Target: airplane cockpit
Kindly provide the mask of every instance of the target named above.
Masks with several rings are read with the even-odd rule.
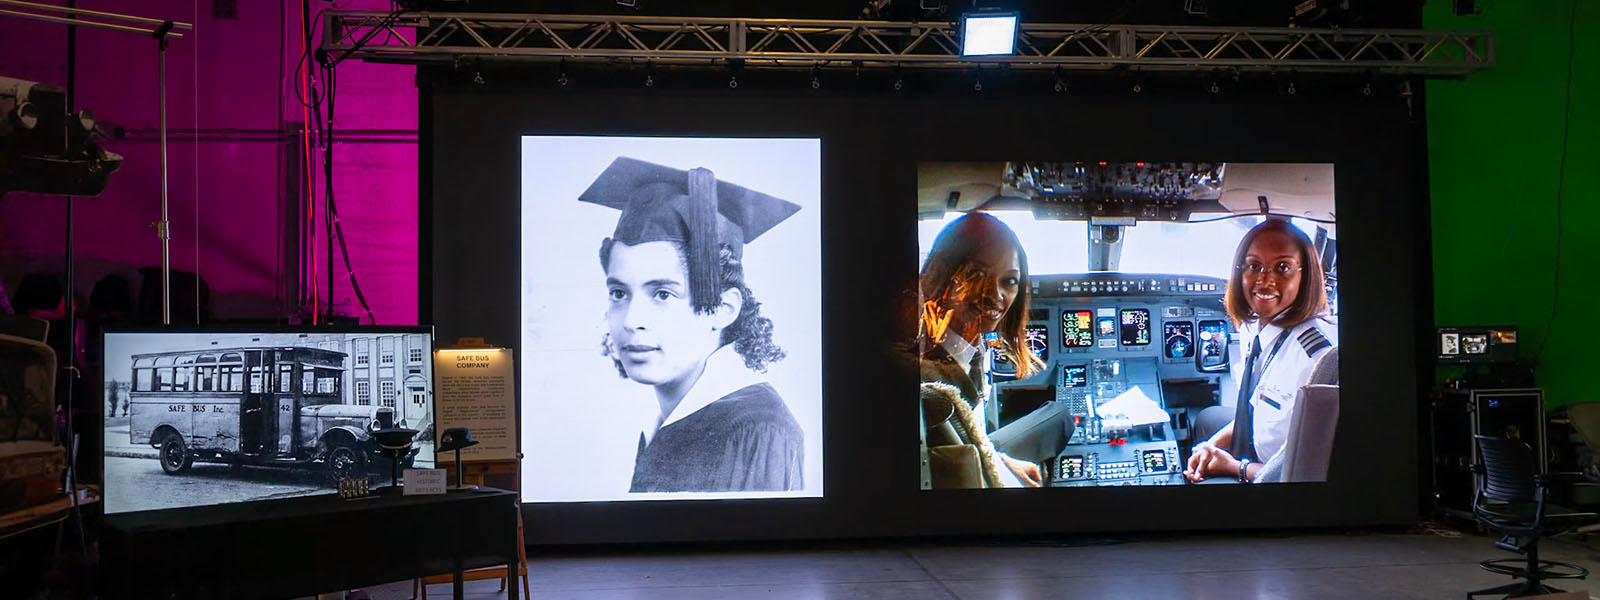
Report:
[[[1324,277],[1331,320],[1338,317],[1333,164],[1081,162],[986,162],[919,164],[919,236],[924,260],[939,229],[962,214],[978,210],[999,218],[1015,232],[1027,255],[1029,299],[1025,345],[1046,367],[1024,378],[1000,348],[991,348],[982,420],[995,449],[1039,465],[1045,486],[1180,485],[1191,449],[1233,420],[1240,384],[1236,371],[1242,360],[1237,330],[1223,303],[1243,234],[1266,218],[1286,219],[1313,241]]]

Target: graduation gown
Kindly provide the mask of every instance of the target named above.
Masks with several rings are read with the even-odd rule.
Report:
[[[700,409],[661,428],[648,443],[641,433],[630,492],[683,492],[782,491],[803,489],[803,434],[799,425],[775,390],[767,383],[758,383],[735,390]]]

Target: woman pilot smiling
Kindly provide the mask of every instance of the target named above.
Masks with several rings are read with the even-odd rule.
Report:
[[[1283,218],[1269,218],[1248,231],[1239,244],[1223,304],[1239,331],[1240,349],[1246,360],[1234,363],[1233,374],[1240,390],[1233,422],[1193,448],[1185,474],[1192,482],[1215,477],[1235,478],[1242,482],[1254,481],[1266,461],[1282,450],[1298,391],[1322,355],[1337,345],[1337,325],[1329,314],[1324,274],[1315,248],[1307,236]]]

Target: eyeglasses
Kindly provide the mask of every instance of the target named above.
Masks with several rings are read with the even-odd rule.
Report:
[[[1269,266],[1258,263],[1247,263],[1236,267],[1246,278],[1255,278],[1269,273],[1281,279],[1286,279],[1295,273],[1302,271],[1304,267],[1285,261],[1281,261]]]

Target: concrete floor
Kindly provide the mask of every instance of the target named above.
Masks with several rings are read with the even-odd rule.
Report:
[[[1446,533],[1298,533],[1071,539],[1058,542],[1029,542],[878,545],[797,545],[793,550],[767,546],[739,551],[658,549],[562,556],[529,556],[529,569],[534,599],[553,600],[827,598],[1005,600],[1032,598],[1169,598],[1230,599],[1463,598],[1466,591],[1507,584],[1511,579],[1479,570],[1478,560],[1515,555],[1493,548],[1491,538]],[[1558,588],[1600,596],[1600,538],[1567,538],[1546,541],[1541,551],[1544,558],[1580,563],[1597,574],[1587,582],[1554,582]],[[374,600],[412,597],[409,581],[366,590]],[[469,582],[466,597],[477,600],[500,598],[497,580]],[[450,585],[430,586],[429,598],[450,598]]]

